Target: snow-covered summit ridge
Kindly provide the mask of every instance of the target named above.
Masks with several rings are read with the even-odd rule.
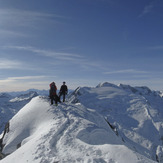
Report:
[[[11,131],[5,137],[6,147],[5,145],[3,153],[13,152],[13,153],[1,161],[7,163],[14,159],[18,163],[24,161],[26,162],[53,162],[101,162],[124,163],[128,162],[133,163],[148,163],[156,161],[163,162],[163,138],[163,113],[162,109],[163,103],[163,99],[156,91],[147,91],[149,88],[143,87],[140,89],[134,87],[123,85],[116,85],[108,83],[104,83],[94,87],[80,87],[68,96],[66,103],[59,104],[58,107],[50,106],[50,101],[45,97],[40,96],[34,98],[11,119]],[[139,92],[134,90],[132,88],[139,90]],[[21,146],[18,150],[17,146]],[[19,157],[20,154],[22,158]]]
[[[133,92],[131,93],[136,93],[142,95],[147,95],[151,94],[156,95],[160,95],[158,96],[162,95],[162,92],[160,91],[156,91],[152,90],[146,86],[136,86],[134,87],[129,85],[121,84],[117,85],[107,82],[103,82],[105,83],[100,83],[99,86],[98,84],[96,88],[103,87],[110,87],[119,88],[123,88],[125,90]]]
[[[117,85],[107,82],[103,82],[105,83],[101,83],[96,86],[96,88],[103,87],[119,87]]]
[[[68,103],[60,104],[56,107],[49,104],[49,100],[45,97],[40,97],[38,96],[34,98],[15,115],[10,121],[10,131],[6,135],[4,139],[5,146],[3,150],[4,153],[12,153],[8,156],[0,161],[2,163],[20,163],[24,162],[39,163],[46,163],[44,162],[52,163],[56,162],[60,163],[75,162],[88,162],[92,163],[99,162],[120,163],[124,163],[128,162],[133,163],[153,163],[155,162],[138,153],[132,150],[122,141],[121,137],[117,136],[102,116],[94,110],[87,108],[80,103],[74,104]]]
[[[162,108],[163,104],[163,99],[160,92],[150,90],[148,87],[132,87],[128,85],[116,85],[109,83],[103,83],[94,88],[82,87],[84,88],[79,88],[69,97],[69,101],[73,103],[82,103],[85,107],[90,108],[96,110],[100,114],[107,119],[112,126],[117,129],[118,133],[124,141],[129,143],[132,147],[147,157],[152,158],[154,161],[156,158],[156,153],[162,149],[163,149],[162,145],[163,141],[163,112]],[[163,152],[159,152],[159,156],[163,157]]]

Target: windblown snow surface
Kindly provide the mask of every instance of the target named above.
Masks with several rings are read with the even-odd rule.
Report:
[[[38,96],[38,94],[37,93],[33,91],[30,91],[26,93],[18,94],[17,96],[13,96],[9,93],[0,93],[0,132],[1,134],[3,130],[5,125],[19,110],[24,106],[34,97]]]
[[[34,98],[17,113],[10,121],[10,131],[5,136],[3,142],[5,145],[2,152],[9,155],[0,161],[0,163],[34,163],[102,163],[153,163],[157,161],[163,162],[162,144],[163,136],[163,112],[162,108],[163,104],[163,99],[159,93],[151,90],[146,87],[132,87],[124,85],[117,86],[109,83],[103,83],[94,88],[85,87],[76,89],[67,99],[67,103],[62,103],[57,106],[50,105],[50,102],[48,98],[44,96],[38,96]]]

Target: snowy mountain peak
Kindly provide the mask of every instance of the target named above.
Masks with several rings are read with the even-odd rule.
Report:
[[[117,86],[109,83],[104,83],[93,88],[87,87],[79,87],[67,97],[67,102],[59,104],[57,107],[50,104],[48,97],[38,96],[34,98],[17,113],[10,121],[10,130],[4,137],[3,142],[5,145],[2,152],[6,154],[11,153],[9,156],[0,161],[0,163],[8,163],[15,160],[15,163],[28,162],[42,163],[47,162],[51,163],[56,162],[66,163],[67,162],[95,162],[124,163],[128,162],[133,163],[151,163],[158,162],[163,163],[163,113],[162,109],[163,103],[163,98],[160,96],[154,96],[153,91],[146,87],[133,87],[125,85],[121,85]]]
[[[8,156],[0,161],[2,163],[9,163],[12,161],[13,163],[32,162],[40,163],[49,162],[49,163],[58,162],[64,163],[69,162],[113,162],[124,163],[128,162],[135,163],[155,163],[153,161],[136,152],[132,150],[122,141],[121,137],[117,136],[102,116],[94,110],[86,108],[81,104],[70,104],[72,103],[59,104],[58,107],[50,106],[48,98],[43,97],[35,97],[13,117],[10,121],[10,125],[9,132],[5,136],[3,142],[5,145],[2,153],[12,153]]]
[[[34,97],[38,96],[38,94],[36,92],[32,91],[29,92],[25,94],[22,94],[17,97],[14,98],[9,101],[11,102],[17,102],[26,100],[30,100]]]
[[[103,82],[105,83],[101,83],[96,86],[96,88],[103,87],[119,87],[117,85],[107,82]]]
[[[161,92],[160,91],[156,91],[152,90],[145,86],[138,87],[137,85],[137,87],[133,87],[129,85],[120,84],[119,87],[123,88],[125,90],[131,91],[133,93],[141,95],[150,95],[157,96],[161,96]]]
[[[86,107],[90,108],[95,110],[106,118],[110,124],[116,128],[119,134],[122,138],[124,140],[131,143],[133,147],[138,151],[142,151],[143,155],[148,156],[154,160],[156,159],[156,154],[158,150],[162,146],[163,128],[163,113],[162,109],[163,103],[163,98],[161,97],[159,92],[153,91],[146,87],[132,87],[128,85],[124,85],[120,84],[119,86],[113,85],[109,83],[99,84],[96,88],[88,88],[86,87],[78,89],[75,94],[73,94],[69,97],[69,101],[73,103],[80,103]],[[163,157],[163,151],[160,156]]]
[[[143,86],[137,87],[139,86],[133,87],[129,85],[122,84],[116,85],[111,83],[105,82],[104,83],[100,83],[99,86],[98,84],[96,88],[103,87],[108,87],[117,88],[121,88],[125,90],[130,91],[133,93],[139,94],[142,95],[148,95],[152,94],[156,96],[159,95],[159,97],[162,93],[158,91],[154,91],[145,86]]]

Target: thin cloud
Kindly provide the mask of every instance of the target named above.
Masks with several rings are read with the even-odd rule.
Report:
[[[1,37],[22,37],[28,37],[30,36],[29,32],[28,35],[23,33],[25,28],[27,30],[25,31],[30,31],[30,29],[35,30],[39,28],[43,27],[48,24],[53,25],[59,24],[64,20],[68,18],[56,14],[44,13],[43,13],[32,11],[16,9],[0,9],[0,31]],[[32,36],[33,38],[33,35]]]
[[[105,70],[105,68],[102,63],[95,61],[86,61],[82,64],[81,63],[81,67],[85,70],[88,71],[94,71],[95,69],[101,71],[101,70]]]
[[[45,78],[47,76],[23,76],[21,77],[9,77],[8,80],[27,80],[36,79]]]
[[[18,50],[22,50],[29,51],[36,54],[37,55],[41,56],[54,58],[52,64],[59,65],[63,64],[63,61],[65,65],[72,64],[76,64],[80,66],[85,70],[91,70],[96,68],[97,69],[103,69],[104,67],[103,65],[98,62],[91,60],[91,61],[89,60],[85,57],[81,55],[72,53],[64,52],[60,52],[45,50],[39,49],[29,46],[5,46],[5,48],[10,48]],[[54,63],[54,60],[56,61],[58,62]]]
[[[29,46],[5,46],[4,48],[14,49],[19,50],[29,51],[36,54],[36,55],[40,55],[41,56],[54,58],[58,60],[65,61],[77,62],[81,62],[85,60],[84,59],[81,55],[69,53],[59,52],[52,51],[39,49]]]
[[[72,53],[64,52],[59,52],[47,50],[44,50],[29,46],[3,46],[3,48],[8,49],[13,49],[17,50],[28,51],[36,55],[46,57],[53,58],[49,60],[49,65],[52,64],[56,66],[59,65],[63,65],[64,63],[65,67],[67,65],[76,65],[80,67],[84,70],[87,71],[87,70],[91,71],[96,69],[101,70],[101,69],[105,69],[105,66],[103,64],[93,60],[90,61],[89,59],[81,55]]]
[[[59,15],[46,13],[43,13],[31,11],[16,9],[0,9],[0,16],[1,24],[10,24],[18,26],[25,26],[30,25],[34,23],[36,24],[37,23],[40,21],[46,20],[47,22],[47,18],[49,20],[53,20],[53,21],[57,19],[66,18],[64,17]]]
[[[11,37],[30,37],[28,35],[23,33],[10,30],[0,29],[0,34],[2,39],[2,37],[6,38],[6,36]]]
[[[144,74],[149,72],[144,71],[140,71],[132,69],[125,69],[127,70],[122,70],[114,71],[104,72],[104,74],[122,74],[129,73],[140,74]]]
[[[146,14],[150,13],[154,6],[151,4],[146,6],[145,6],[144,10],[142,14]]]
[[[22,76],[20,77],[9,77],[5,79],[1,79],[0,82],[1,84],[5,83],[3,84],[7,83],[11,83],[15,82],[18,83],[16,82],[21,82],[24,81],[22,82],[32,81],[39,80],[39,82],[41,78],[41,80],[46,79],[49,77],[45,76]]]
[[[35,70],[39,69],[39,70],[42,68],[38,67],[40,68],[36,68],[36,66],[31,65],[29,66],[30,63],[27,63],[24,61],[14,59],[0,58],[0,69],[10,69],[14,70],[12,69],[21,70],[33,70],[31,71]]]
[[[145,15],[150,13],[154,7],[154,6],[151,2],[150,4],[145,6],[143,11],[142,12],[139,16],[139,18],[145,16]]]
[[[18,61],[14,60],[10,60],[1,58],[0,61],[0,69],[16,69],[21,67],[22,65],[22,63]]]

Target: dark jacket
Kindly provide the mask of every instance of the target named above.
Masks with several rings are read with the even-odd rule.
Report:
[[[56,94],[57,88],[55,84],[53,83],[51,83],[50,86],[50,90],[49,91],[50,97],[57,95]]]
[[[60,93],[67,94],[68,90],[67,86],[66,85],[62,85],[60,89]]]

